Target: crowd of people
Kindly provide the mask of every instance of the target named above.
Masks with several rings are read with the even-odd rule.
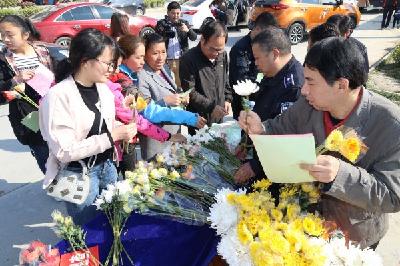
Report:
[[[54,62],[43,45],[34,42],[41,38],[29,20],[13,15],[4,16],[0,21],[0,33],[5,46],[0,53],[0,79],[1,101],[9,100],[9,118],[16,137],[24,145],[28,146],[45,176],[44,189],[55,183],[62,169],[78,173],[87,168],[91,180],[89,197],[80,205],[68,203],[68,210],[78,224],[83,224],[93,217],[94,208],[92,204],[96,197],[107,185],[123,177],[125,171],[134,169],[136,160],[136,146],[140,145],[141,159],[148,160],[162,152],[167,142],[186,142],[180,125],[188,125],[190,134],[194,134],[196,128],[221,122],[231,111],[245,132],[255,134],[294,134],[313,133],[319,146],[332,130],[344,124],[357,130],[370,149],[360,161],[353,164],[335,154],[318,156],[316,164],[303,166],[316,180],[324,184],[320,211],[324,216],[336,221],[351,238],[365,247],[375,248],[388,229],[387,213],[400,211],[400,144],[396,136],[400,133],[400,109],[388,100],[365,89],[369,67],[366,47],[352,36],[351,18],[341,15],[331,16],[326,23],[312,29],[309,35],[308,52],[304,63],[297,60],[291,52],[290,40],[285,32],[279,28],[273,15],[265,13],[258,16],[251,31],[232,47],[229,56],[225,50],[229,32],[223,22],[208,18],[203,24],[198,45],[189,49],[188,40],[197,40],[197,35],[185,20],[180,19],[181,9],[177,1],[168,4],[166,17],[157,23],[156,32],[148,34],[143,38],[129,34],[128,20],[124,15],[114,14],[111,20],[111,37],[95,29],[87,29],[80,32],[72,39],[69,49],[69,56],[60,62]],[[233,176],[239,186],[244,186],[265,176],[255,150],[237,149],[237,155],[244,163]],[[243,113],[240,96],[233,93],[232,86],[246,79],[259,83],[260,91],[250,97],[254,104],[253,111]],[[43,97],[28,84],[41,64],[55,74],[54,84]],[[22,119],[37,108],[20,95],[25,95],[38,105],[40,131],[34,132],[21,123]],[[139,103],[139,99],[147,100],[144,109],[139,112],[129,105]],[[249,151],[254,155],[252,159],[245,159]]]

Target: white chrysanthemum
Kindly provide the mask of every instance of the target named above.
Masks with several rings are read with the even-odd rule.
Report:
[[[383,264],[382,258],[381,257],[378,253],[373,250],[368,248],[361,251],[361,256],[363,261],[363,265],[370,266],[382,266]]]
[[[227,200],[227,195],[232,193],[243,194],[245,193],[245,190],[236,191],[236,192],[229,189],[223,188],[225,189],[218,190],[217,194],[215,195],[216,201],[210,208],[210,214],[207,220],[211,222],[211,227],[216,229],[218,235],[222,235],[228,232],[232,227],[236,226],[238,218],[237,210],[235,206],[231,205]]]
[[[97,207],[95,208],[98,210],[102,210],[102,209],[101,205],[104,204],[104,198],[102,197],[98,197],[94,203],[92,204]]]
[[[114,185],[109,184],[108,186],[107,184],[107,189],[103,191],[101,195],[103,196],[105,202],[107,203],[111,203],[116,191]]]
[[[236,228],[229,231],[226,235],[222,236],[221,240],[218,245],[217,250],[220,255],[227,261],[228,265],[233,266],[252,266],[251,258],[249,254],[249,251],[247,246],[242,245],[237,237],[237,233]]]
[[[255,83],[248,79],[244,80],[246,81],[239,81],[238,84],[233,86],[235,93],[241,96],[248,96],[258,91],[259,90],[259,86]]]
[[[129,194],[132,191],[132,187],[129,181],[127,180],[122,180],[124,181],[117,182],[115,186],[118,191],[118,193],[121,197],[122,196]]]

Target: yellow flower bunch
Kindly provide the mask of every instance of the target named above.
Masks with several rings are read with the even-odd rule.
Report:
[[[266,189],[271,183],[267,180],[261,180],[253,186],[257,191],[246,194],[242,194],[232,193],[227,195],[227,201],[236,207],[239,215],[236,229],[238,238],[241,243],[249,248],[249,253],[253,264],[262,266],[273,265],[324,265],[325,258],[321,255],[322,251],[318,249],[317,244],[310,243],[310,237],[319,237],[326,233],[323,224],[323,220],[316,215],[309,214],[305,215],[301,213],[301,208],[298,203],[299,195],[308,195],[312,193],[317,193],[318,189],[313,184],[287,185],[281,189],[280,200],[283,195],[284,201],[280,201],[279,207],[275,207],[274,200],[270,194]]]
[[[360,155],[361,153],[366,152],[367,148],[357,134],[354,129],[348,129],[342,126],[332,131],[326,139],[324,144],[317,148],[317,154],[321,154],[327,151],[333,151],[338,152],[347,159],[351,162],[354,163]]]

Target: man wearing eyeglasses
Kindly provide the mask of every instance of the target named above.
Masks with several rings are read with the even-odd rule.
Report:
[[[182,56],[180,60],[180,78],[183,91],[193,89],[190,95],[188,110],[194,112],[207,119],[209,125],[222,122],[222,118],[231,112],[231,105],[232,95],[228,77],[228,61],[227,54],[224,50],[228,35],[225,25],[216,21],[207,21],[201,28],[202,33],[200,43]],[[194,128],[189,128],[189,134],[195,134]]]

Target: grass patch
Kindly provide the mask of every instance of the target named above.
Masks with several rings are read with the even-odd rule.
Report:
[[[381,62],[375,69],[380,72],[394,79],[399,82],[400,82],[400,44],[395,47],[390,56]]]

